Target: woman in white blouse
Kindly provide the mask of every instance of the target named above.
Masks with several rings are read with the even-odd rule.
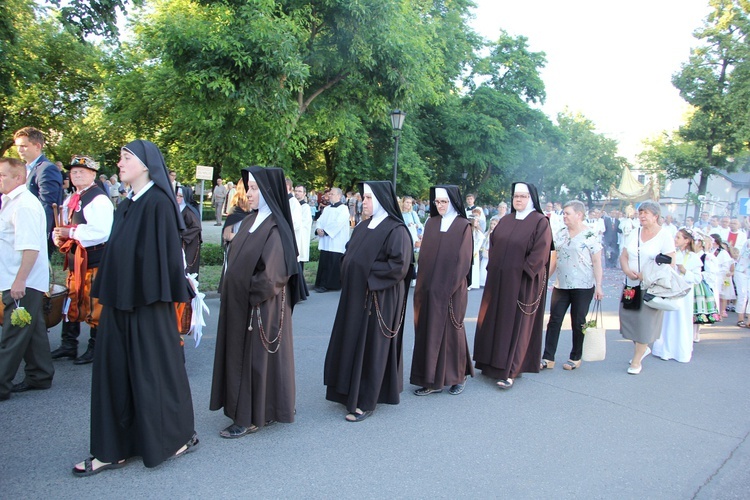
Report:
[[[654,259],[658,254],[662,253],[674,258],[675,252],[675,243],[668,230],[658,225],[658,219],[660,215],[660,206],[656,203],[648,201],[642,203],[637,210],[641,227],[623,250],[620,259],[621,266],[626,278],[626,285],[640,287],[643,278],[641,270],[648,261]],[[620,303],[619,314],[621,335],[626,339],[634,342],[634,353],[627,372],[633,375],[641,374],[642,368],[642,360],[651,352],[648,345],[657,340],[661,334],[664,311],[651,308],[642,304],[644,291],[641,290],[641,306],[637,309],[625,309]]]

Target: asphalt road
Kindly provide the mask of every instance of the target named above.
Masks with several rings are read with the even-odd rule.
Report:
[[[443,393],[417,398],[408,382],[413,342],[413,318],[408,314],[404,343],[405,388],[399,406],[380,405],[372,417],[361,423],[346,423],[342,406],[324,400],[323,363],[339,293],[315,294],[296,308],[293,315],[297,389],[297,422],[278,424],[238,440],[222,440],[217,433],[231,422],[221,413],[208,410],[219,300],[210,299],[211,314],[201,346],[194,348],[192,338],[186,341],[186,363],[194,400],[196,426],[201,442],[194,453],[147,470],[137,458],[124,467],[88,478],[72,477],[71,466],[88,456],[91,365],[77,366],[68,361],[56,362],[56,373],[52,389],[15,394],[0,406],[0,496],[4,498],[292,498],[676,498],[747,498],[750,481],[750,399],[748,393],[750,330],[736,328],[733,314],[723,325],[704,328],[703,342],[696,345],[692,362],[685,364],[647,357],[641,376],[625,374],[633,345],[619,337],[616,305],[619,272],[606,272],[609,296],[604,303],[608,358],[567,373],[560,368],[570,347],[570,325],[564,324],[555,370],[524,375],[509,392],[499,390],[492,379],[478,375],[458,397]],[[471,291],[466,322],[472,346],[481,291]],[[51,348],[59,346],[59,326],[50,332]]]

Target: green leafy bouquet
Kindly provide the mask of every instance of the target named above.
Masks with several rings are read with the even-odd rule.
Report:
[[[16,307],[11,314],[11,322],[13,326],[22,327],[26,326],[30,324],[32,320],[31,316],[25,308],[19,305],[18,301],[16,301]]]
[[[585,322],[582,328],[582,333],[585,334],[587,329],[589,328],[593,328],[597,327],[597,323],[596,319],[592,319]]]

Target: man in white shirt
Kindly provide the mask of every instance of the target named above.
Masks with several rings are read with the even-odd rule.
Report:
[[[300,206],[302,216],[300,228],[300,236],[297,241],[299,254],[298,260],[303,268],[305,262],[309,262],[309,253],[311,237],[312,221],[312,212],[310,207],[306,200],[306,190],[304,186],[298,185],[294,190],[294,196]]]
[[[0,282],[4,312],[0,354],[0,401],[8,400],[12,391],[16,393],[39,389],[49,389],[55,372],[50,354],[43,308],[44,295],[49,289],[49,269],[47,255],[46,215],[41,202],[26,188],[26,169],[24,163],[16,159],[3,157],[0,161],[0,192],[2,196],[2,206],[0,214]],[[24,308],[30,317],[31,322],[13,325],[12,314],[17,308]],[[25,362],[25,379],[14,386],[12,382],[23,358]]]
[[[722,237],[722,241],[726,242],[728,238],[730,230],[730,218],[726,216],[725,217],[721,217],[720,222],[720,226],[715,231]],[[715,233],[710,233],[713,234]]]
[[[486,217],[483,210],[479,207],[475,205],[476,196],[472,193],[466,194],[466,204],[465,208],[467,217],[472,217],[472,211],[476,208],[480,208],[479,220],[480,227],[482,232],[486,232]]]
[[[112,175],[110,178],[110,197],[112,204],[116,207],[119,201],[120,192],[121,184],[118,180],[117,175]]]
[[[221,178],[218,178],[212,194],[212,204],[216,211],[215,211],[216,221],[215,226],[222,226],[222,214],[224,203],[228,193],[228,191]]]
[[[294,235],[297,248],[297,259],[299,268],[300,278],[298,281],[300,292],[300,300],[307,300],[309,293],[304,278],[303,270],[299,260],[300,251],[302,226],[303,223],[302,218],[303,218],[302,209],[297,199],[295,198],[293,190],[293,183],[290,177],[286,177],[285,180],[292,221]]]
[[[563,223],[562,217],[557,214],[554,209],[554,204],[551,202],[547,202],[545,206],[544,215],[549,219],[550,225],[551,230],[554,237],[564,224]]]
[[[709,221],[709,225],[706,229],[705,232],[709,235],[715,234],[719,234],[720,227],[719,224],[719,217],[714,215],[710,217]]]
[[[61,334],[61,346],[51,353],[53,359],[67,358],[74,359],[74,364],[87,364],[93,362],[99,319],[102,309],[97,299],[90,296],[91,286],[95,280],[105,245],[109,238],[113,222],[113,206],[108,196],[95,182],[99,164],[89,157],[77,155],[71,159],[69,167],[71,181],[77,190],[64,203],[65,225],[54,229],[53,234],[54,243],[65,255],[68,270],[67,281],[69,303],[64,319]],[[86,322],[90,328],[88,348],[79,358],[77,353],[81,322]]]
[[[672,238],[674,238],[678,230],[676,226],[673,222],[673,216],[671,215],[666,215],[664,219],[664,223],[662,227],[666,229],[671,234]]]
[[[601,212],[596,209],[591,209],[589,212],[589,216],[586,220],[586,225],[594,232],[597,237],[600,244],[602,243],[603,239],[603,234],[605,230],[604,220],[601,217]]]
[[[330,205],[325,208],[317,222],[316,234],[319,238],[320,257],[314,290],[320,293],[341,289],[341,278],[340,273],[341,263],[349,237],[349,211],[347,206],[342,203],[343,194],[341,189],[333,187],[329,193]]]

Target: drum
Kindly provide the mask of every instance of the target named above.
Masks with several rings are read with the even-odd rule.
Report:
[[[43,311],[45,318],[46,327],[51,328],[59,324],[62,320],[64,302],[68,294],[68,289],[66,286],[58,284],[50,284],[50,291],[45,296],[43,304]]]

